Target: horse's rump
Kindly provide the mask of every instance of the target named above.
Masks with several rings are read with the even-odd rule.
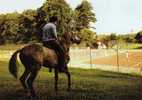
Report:
[[[40,64],[41,66],[45,66],[45,67],[49,66],[53,66],[57,65],[58,61],[58,58],[54,50],[53,50],[49,48],[44,47],[42,44],[37,43],[34,43],[30,44],[22,48],[20,54],[20,59],[23,60],[21,59],[23,55],[26,61],[26,59],[30,60],[28,62],[32,61],[31,62],[31,63],[34,62]]]

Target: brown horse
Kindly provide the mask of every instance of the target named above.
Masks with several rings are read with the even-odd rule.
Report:
[[[33,82],[35,79],[38,73],[42,66],[46,67],[50,69],[54,69],[55,77],[55,90],[57,93],[58,87],[57,88],[58,80],[58,71],[59,73],[58,66],[58,59],[57,55],[54,50],[53,50],[49,48],[44,47],[40,44],[35,43],[26,46],[21,49],[17,50],[12,56],[10,59],[9,64],[9,70],[12,75],[16,78],[17,78],[17,67],[16,63],[17,59],[17,55],[19,52],[19,56],[21,61],[25,68],[25,70],[21,77],[20,76],[20,81],[22,85],[27,92],[29,91],[30,95],[34,97],[35,95],[36,97],[35,91],[33,87]],[[76,37],[78,36],[71,33],[66,33],[61,37],[59,39],[60,43],[64,49],[66,53],[65,55],[66,59],[66,63],[68,63],[69,59],[69,49],[71,42],[76,43],[80,43],[80,38]],[[68,78],[68,90],[70,90],[71,84],[70,71],[69,73],[67,66],[62,72],[66,74]]]

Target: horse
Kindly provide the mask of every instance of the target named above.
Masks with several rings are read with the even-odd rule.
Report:
[[[40,69],[43,67],[45,67],[51,69],[49,70],[54,69],[55,81],[55,92],[57,92],[58,88],[58,73],[60,72],[58,68],[58,57],[56,53],[53,49],[45,47],[38,43],[34,43],[27,45],[20,49],[14,52],[9,61],[9,71],[15,78],[19,77],[17,75],[18,70],[17,69],[17,57],[18,53],[19,55],[20,60],[23,65],[25,69],[23,74],[22,75],[19,79],[25,91],[33,97],[36,97],[36,94],[33,85],[33,83]],[[69,61],[69,51],[70,45],[71,43],[75,43],[79,44],[80,42],[80,38],[76,35],[70,32],[71,33],[64,33],[62,37],[59,37],[59,41],[65,51],[66,65]],[[68,78],[68,86],[67,90],[70,90],[71,86],[71,76],[69,71],[67,65],[62,72],[63,73],[65,73]]]

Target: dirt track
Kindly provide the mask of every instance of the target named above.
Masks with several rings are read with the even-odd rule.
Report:
[[[125,53],[120,54],[119,56],[119,60],[118,61],[119,61],[119,65],[121,66],[128,67],[141,67],[142,63],[142,52],[128,52],[128,55]],[[92,60],[92,64],[106,65],[110,65],[117,66],[117,57],[116,55],[112,55],[112,56],[103,57],[95,59]],[[90,63],[89,61],[88,63]]]

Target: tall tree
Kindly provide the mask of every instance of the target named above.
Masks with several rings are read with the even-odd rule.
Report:
[[[34,32],[36,23],[35,21],[35,17],[34,16],[36,15],[36,11],[34,10],[27,10],[23,12],[19,18],[19,33],[21,33],[17,36],[19,36],[19,39],[24,40],[22,41],[27,42],[33,40],[35,37],[35,32],[34,34],[35,30]]]
[[[136,42],[141,43],[142,43],[142,31],[141,31],[137,33],[135,37],[136,41]]]
[[[70,31],[70,27],[72,18],[73,12],[72,10],[66,2],[65,0],[47,0],[43,5],[42,7],[38,9],[38,17],[43,18],[43,19],[39,21],[43,22],[41,24],[46,22],[50,19],[48,18],[52,16],[57,16],[58,18],[58,20],[57,29],[59,33],[63,33],[67,31]]]
[[[5,36],[4,32],[5,28],[4,26],[6,19],[6,15],[1,14],[0,17],[0,44],[3,44],[4,42],[4,34]]]
[[[5,43],[16,42],[14,41],[16,36],[18,33],[18,21],[19,13],[15,12],[14,13],[3,15],[1,15],[1,16],[0,20],[1,19],[0,23],[1,29],[0,27],[0,32],[1,34],[0,35],[1,39],[0,43],[1,42]]]
[[[81,4],[77,6],[75,10],[76,14],[76,27],[78,31],[79,29],[79,31],[84,28],[89,28],[90,26],[89,27],[90,23],[91,22],[95,23],[96,21],[95,12],[94,14],[93,9],[91,5],[87,0],[83,0]]]
[[[95,41],[96,37],[96,33],[88,29],[84,29],[86,28],[82,29],[79,33],[81,38],[84,43],[85,41],[86,46],[91,46]]]

